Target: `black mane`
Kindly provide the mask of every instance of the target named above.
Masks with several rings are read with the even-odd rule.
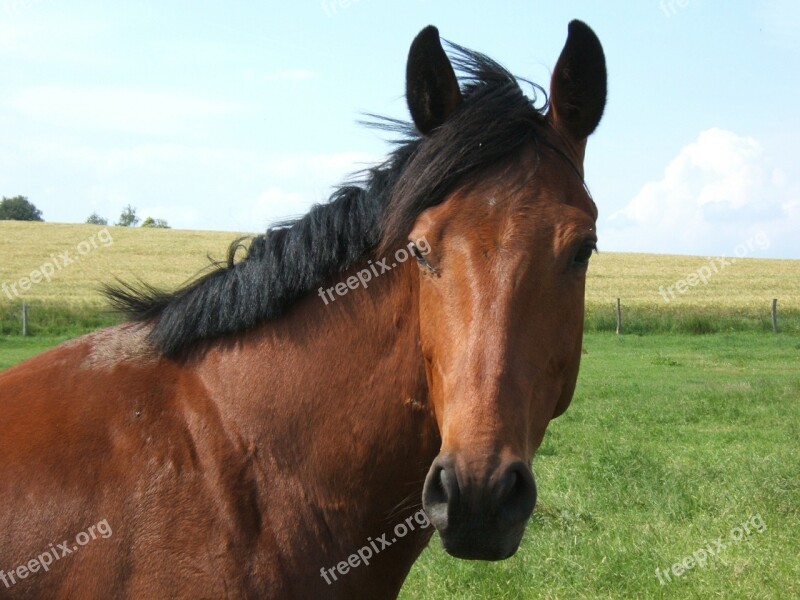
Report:
[[[454,187],[480,171],[517,155],[525,144],[547,144],[540,132],[544,129],[547,101],[544,89],[531,83],[534,99],[526,97],[517,79],[499,64],[483,55],[450,43],[453,63],[459,73],[464,101],[455,113],[428,138],[421,138],[410,124],[383,118],[376,126],[403,135],[385,162],[362,173],[362,178],[338,187],[327,203],[314,205],[307,214],[297,219],[278,224],[252,239],[244,257],[237,262],[234,257],[243,244],[239,239],[230,246],[227,262],[215,265],[209,273],[170,294],[145,284],[120,284],[103,290],[113,306],[134,321],[152,321],[151,340],[166,355],[176,355],[195,342],[246,330],[263,321],[279,318],[293,302],[369,256],[380,246],[386,249],[403,240],[421,211],[440,203]],[[534,105],[539,93],[545,99],[542,108]]]

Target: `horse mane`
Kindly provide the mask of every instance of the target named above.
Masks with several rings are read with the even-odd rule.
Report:
[[[305,216],[273,225],[263,234],[252,237],[248,247],[241,238],[231,243],[226,261],[212,264],[208,273],[170,293],[140,282],[135,284],[120,282],[102,290],[112,306],[131,320],[151,323],[150,339],[158,351],[171,357],[189,348],[194,343],[246,330],[263,321],[277,319],[300,297],[312,291],[381,249],[391,248],[407,235],[419,213],[442,202],[450,191],[483,170],[516,156],[527,143],[551,145],[540,135],[546,124],[547,93],[539,86],[526,81],[533,89],[533,98],[526,97],[517,78],[498,63],[480,53],[449,43],[451,59],[459,77],[464,101],[454,114],[427,138],[420,137],[410,123],[373,116],[372,126],[401,135],[385,162],[338,186],[325,204],[315,204]],[[537,95],[544,97],[543,106],[536,108]],[[236,261],[238,250],[246,249],[244,257]]]

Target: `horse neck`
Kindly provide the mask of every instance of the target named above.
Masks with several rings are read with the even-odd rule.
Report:
[[[424,364],[419,348],[418,279],[416,265],[407,263],[371,281],[368,288],[358,287],[326,304],[317,293],[302,299],[283,319],[267,323],[248,333],[240,342],[208,351],[199,370],[229,426],[246,446],[256,450],[261,472],[267,474],[266,489],[261,490],[266,510],[274,514],[291,514],[295,545],[303,531],[324,551],[319,560],[339,561],[383,532],[387,532],[419,510],[424,477],[441,443],[428,396]],[[389,577],[402,571],[400,582],[433,531],[417,526],[415,533],[389,550],[395,573],[376,568],[357,569],[357,577]],[[355,270],[341,276],[344,282]]]

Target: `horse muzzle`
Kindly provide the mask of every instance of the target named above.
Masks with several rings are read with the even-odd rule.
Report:
[[[523,460],[507,460],[485,475],[477,477],[463,469],[459,469],[459,462],[451,453],[438,456],[432,463],[424,484],[422,497],[424,509],[439,533],[445,550],[450,554],[459,558],[482,560],[500,560],[508,558],[516,552],[536,501],[536,488],[533,472]]]

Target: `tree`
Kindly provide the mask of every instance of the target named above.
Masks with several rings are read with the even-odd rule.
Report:
[[[148,216],[142,223],[141,226],[143,228],[157,228],[170,229],[170,227],[165,219],[154,219]]]
[[[135,227],[139,222],[139,218],[136,213],[136,209],[132,207],[129,203],[123,210],[120,216],[119,220],[116,224],[117,226],[130,227]]]
[[[102,225],[107,225],[109,221],[105,218],[101,217],[95,212],[94,212],[87,218],[86,222],[87,224]]]
[[[28,201],[27,197],[21,196],[17,196],[10,198],[3,197],[0,203],[0,220],[37,221],[43,221],[41,211]]]

